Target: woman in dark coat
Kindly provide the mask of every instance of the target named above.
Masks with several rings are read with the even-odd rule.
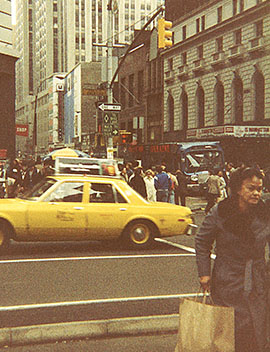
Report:
[[[143,169],[140,167],[136,167],[134,170],[134,176],[132,175],[129,181],[129,183],[131,187],[145,198],[147,198],[147,195],[145,182],[143,176]]]
[[[263,177],[259,170],[250,168],[233,172],[230,183],[231,196],[213,207],[205,219],[195,239],[197,266],[201,285],[204,291],[211,291],[211,295],[215,304],[225,306],[231,306],[235,308],[235,352],[260,352],[265,351],[266,339],[267,288],[266,275],[265,248],[270,236],[269,205],[264,203],[260,200],[263,184]],[[210,251],[215,240],[216,242],[216,258],[211,276]]]

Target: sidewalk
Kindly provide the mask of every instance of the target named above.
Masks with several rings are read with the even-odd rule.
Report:
[[[58,342],[59,343],[42,344],[12,347],[0,349],[1,352],[89,352],[161,352],[174,352],[177,339],[177,334],[168,334],[166,335],[147,335],[123,337],[114,337],[105,339],[89,339],[73,341],[73,340]]]
[[[100,351],[104,351],[104,343],[107,344],[106,351],[122,351],[119,349],[111,349],[110,345],[119,343],[125,341],[136,341],[140,337],[151,344],[157,344],[161,342],[163,336],[169,336],[170,343],[175,344],[178,327],[178,314],[173,314],[175,315],[126,318],[94,321],[74,322],[68,323],[40,325],[23,327],[17,327],[0,329],[0,345],[1,351],[15,352],[46,351],[74,351],[71,349],[65,349],[66,347],[76,343],[96,344],[103,348]],[[137,349],[136,343],[133,349],[125,349],[125,351],[145,351],[141,349]],[[91,349],[75,349],[81,351],[99,351],[98,349],[93,349],[89,347]],[[57,348],[64,348],[55,350],[56,343],[64,340],[69,342],[65,343],[57,344]],[[49,344],[54,349],[47,349],[46,345],[39,344]],[[153,351],[160,351],[158,349],[153,348]],[[79,342],[73,340],[81,340]],[[15,347],[17,346],[25,346],[23,347]],[[152,349],[147,349],[148,352]]]

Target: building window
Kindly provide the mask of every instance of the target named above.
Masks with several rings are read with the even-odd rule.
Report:
[[[219,53],[223,51],[223,37],[219,37],[221,38],[217,38],[216,41],[216,51]]]
[[[198,60],[199,59],[203,59],[203,45],[200,45],[197,49]]]
[[[126,106],[126,90],[125,83],[126,85],[126,80],[127,79],[123,78],[121,80],[120,96],[120,101],[123,108],[124,110]]]
[[[221,6],[217,8],[217,21],[218,23],[222,22],[222,6]]]
[[[235,45],[240,45],[242,41],[242,34],[241,29],[238,30],[234,32],[234,37]]]
[[[130,74],[132,75],[129,75],[129,107],[132,107],[134,104],[134,96],[133,98],[134,92],[134,74]]]
[[[252,82],[253,90],[252,88],[253,96],[254,116],[254,117],[256,121],[260,121],[264,119],[265,98],[265,80],[263,74],[257,70],[256,71],[253,76]]]
[[[187,63],[187,52],[183,52],[181,55],[182,59],[182,65],[186,65]]]
[[[182,130],[185,131],[188,129],[188,97],[186,92],[184,91],[183,91],[180,97],[180,126],[182,126]]]
[[[169,94],[167,103],[168,109],[168,124],[169,122],[168,130],[169,132],[173,132],[174,130],[174,100],[172,95],[170,94]]]
[[[237,124],[242,124],[243,120],[243,84],[241,78],[237,75],[236,75],[232,83],[232,118],[234,123]]]
[[[151,62],[149,62],[148,65],[148,90],[151,90]]]
[[[138,100],[140,103],[143,99],[144,91],[144,71],[142,70],[138,72]]]
[[[197,124],[198,128],[202,128],[204,127],[204,123],[205,115],[204,117],[205,111],[205,102],[204,91],[201,85],[197,88],[196,97],[196,106]]]
[[[205,16],[202,16],[201,19],[201,29],[202,31],[205,30]]]
[[[244,0],[240,0],[239,5],[239,11],[240,13],[244,11]]]
[[[261,20],[255,23],[255,34],[257,38],[260,37],[264,36],[263,35],[263,21]]]
[[[186,38],[187,32],[186,28],[187,30],[186,26],[186,25],[182,27],[182,39],[185,40]]]
[[[216,124],[219,125],[223,125],[224,123],[224,88],[222,83],[221,82],[217,82],[216,86],[215,84],[214,94],[215,98],[214,103],[214,110],[215,108],[214,115],[216,120]]]
[[[237,14],[237,0],[233,0],[232,4],[233,12],[233,16]]]
[[[169,58],[171,59],[168,59],[168,66],[169,70],[173,70],[173,58]]]
[[[200,20],[198,17],[196,20],[196,33],[199,33],[200,31]]]

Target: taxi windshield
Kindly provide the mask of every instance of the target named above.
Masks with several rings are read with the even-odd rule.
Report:
[[[44,194],[44,192],[45,192],[56,183],[56,180],[52,179],[44,179],[33,187],[32,189],[19,196],[19,198],[23,199],[34,200]]]

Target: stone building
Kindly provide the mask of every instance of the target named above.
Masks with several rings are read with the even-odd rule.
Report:
[[[1,124],[0,135],[0,159],[13,158],[15,157],[15,64],[19,54],[14,50],[13,41],[13,31],[11,11],[11,2],[4,0],[0,2],[0,84],[0,120]]]
[[[248,0],[221,0],[219,1],[209,1],[173,22],[174,44],[172,48],[163,51],[164,69],[164,141],[220,140],[225,151],[225,158],[237,162],[243,161],[247,162],[256,161],[262,164],[266,164],[269,158],[270,146],[270,69],[269,61],[270,39],[270,1]]]

